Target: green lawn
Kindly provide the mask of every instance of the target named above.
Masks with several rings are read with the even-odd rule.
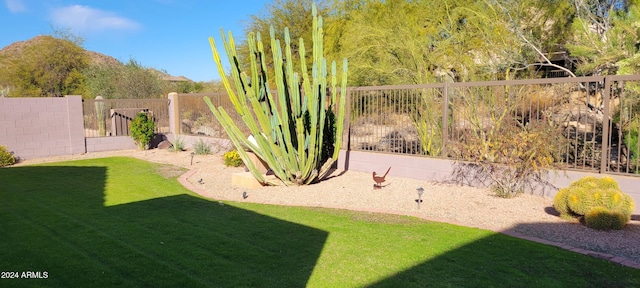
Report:
[[[214,201],[201,198],[182,187],[175,178],[185,170],[123,157],[115,157],[0,169],[0,272],[47,272],[47,279],[0,279],[0,287],[337,287],[640,287],[640,271],[598,259],[488,231],[420,220],[416,218],[325,209],[301,208]]]

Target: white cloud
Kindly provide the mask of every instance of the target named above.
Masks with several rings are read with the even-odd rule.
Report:
[[[5,0],[5,3],[7,7],[10,12],[15,13],[26,12],[27,10],[27,8],[25,4],[22,0]]]
[[[140,28],[140,24],[134,21],[113,14],[109,12],[91,8],[92,7],[76,5],[53,9],[51,14],[52,22],[58,26],[71,28],[70,29],[75,32],[92,32],[108,30],[136,30]]]

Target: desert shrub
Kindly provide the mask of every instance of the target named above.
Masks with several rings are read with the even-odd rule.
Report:
[[[637,118],[630,121],[625,121],[624,125],[620,125],[624,128],[623,135],[623,140],[625,145],[629,150],[630,161],[636,165],[638,165],[639,161],[638,155],[640,155],[640,147],[638,144],[640,125],[640,119]],[[631,115],[635,115],[640,114],[640,111],[627,111]],[[620,122],[620,112],[615,117],[614,121]],[[631,107],[639,108],[635,104]]]
[[[455,97],[451,98],[449,125],[453,128],[451,135],[452,139],[446,147],[446,153],[462,161],[472,162],[477,165],[476,172],[480,181],[489,184],[498,197],[512,197],[524,192],[538,182],[542,182],[546,173],[560,166],[564,158],[567,140],[562,132],[566,129],[563,125],[552,121],[550,106],[555,103],[546,103],[554,97],[543,96],[537,91],[530,91],[524,86],[507,86],[503,87],[484,87],[454,88]],[[525,102],[527,109],[522,108]]]
[[[152,139],[154,134],[154,124],[152,116],[150,114],[143,112],[139,112],[136,116],[130,123],[130,127],[129,127],[131,135],[137,146],[141,149],[147,149],[148,145]]]
[[[476,163],[480,173],[491,179],[491,188],[497,196],[505,198],[513,197],[524,192],[527,186],[541,177],[545,172],[554,167],[560,153],[556,145],[549,145],[548,133],[555,128],[546,124],[521,126],[503,123],[502,128],[498,128],[490,133],[491,136],[484,136],[469,132],[470,136],[467,137],[465,142],[460,146],[461,158]]]
[[[586,226],[594,225],[594,229],[606,230],[615,229],[622,229],[629,220],[635,208],[635,204],[632,197],[621,191],[617,182],[613,178],[609,177],[595,178],[597,177],[588,176],[575,181],[568,187],[559,190],[554,199],[554,208],[565,218],[584,218]],[[593,224],[587,224],[587,214],[592,219],[588,220]],[[622,221],[622,225],[618,224]]]
[[[167,148],[171,151],[176,152],[184,151],[185,149],[184,139],[183,138],[178,136],[174,136],[174,139],[168,141],[171,143],[171,147]]]
[[[207,155],[212,153],[212,147],[210,143],[208,142],[206,142],[201,139],[199,139],[193,146],[194,152],[198,155]]]
[[[593,208],[587,213],[585,214],[584,219],[585,225],[590,228],[598,230],[619,230],[624,228],[628,220],[624,214],[619,211],[608,209],[605,207],[598,206]]]
[[[244,164],[237,150],[233,150],[228,152],[227,152],[223,155],[224,163],[227,166],[238,167]]]
[[[413,100],[416,102],[410,104],[409,109],[413,109],[410,114],[414,125],[415,125],[420,141],[420,147],[425,155],[436,156],[440,156],[443,147],[442,138],[442,95],[436,90],[427,90],[425,89],[416,96],[420,98]]]
[[[12,152],[10,152],[6,146],[0,146],[0,167],[8,166],[11,165],[15,164],[16,160]]]

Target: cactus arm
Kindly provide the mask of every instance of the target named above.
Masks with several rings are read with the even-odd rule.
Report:
[[[342,142],[342,138],[344,129],[344,125],[345,109],[348,95],[346,95],[347,91],[347,77],[348,63],[346,57],[343,62],[343,69],[340,96],[340,101],[338,111],[338,115],[336,115],[336,134],[334,148],[334,153],[332,159],[337,160],[341,146]]]
[[[303,97],[309,97],[311,91],[311,85],[310,80],[308,76],[308,69],[305,61],[301,61],[301,72],[305,77],[301,80],[303,81],[302,86],[304,93]],[[306,54],[304,42],[302,38],[299,41],[299,59],[306,59]],[[302,111],[306,111],[308,108],[308,101],[302,101],[307,99],[305,98],[301,99],[301,105],[304,107],[301,107],[301,115]]]
[[[334,109],[337,102],[337,92],[336,87],[337,83],[336,70],[336,65],[335,61],[332,61],[331,66],[331,100],[329,109]]]
[[[210,45],[212,49],[213,58],[217,65],[219,74],[221,78],[221,81],[226,90],[228,94],[229,98],[236,110],[238,114],[242,115],[242,112],[239,110],[240,106],[238,99],[236,95],[231,87],[231,85],[227,77],[221,62],[220,56],[216,47],[213,37],[209,37]],[[224,40],[224,34],[222,31],[221,33]]]
[[[278,127],[277,132],[279,143],[282,143],[281,148],[285,151],[295,151],[291,139],[291,133],[290,129],[288,107],[290,104],[286,96],[288,92],[286,88],[286,78],[284,77],[283,66],[282,51],[280,47],[280,42],[273,39],[275,38],[274,34],[275,34],[273,26],[271,27],[272,43],[272,52],[274,60],[275,80],[277,88],[279,113],[275,113],[277,120],[273,127]],[[299,169],[295,153],[283,153],[283,160],[285,165],[293,171],[298,171]]]
[[[243,146],[251,147],[253,144],[245,140],[244,137],[238,137],[243,134],[233,123],[233,121],[222,107],[218,108],[215,108],[208,97],[206,95],[204,98],[205,103],[207,104],[214,115],[225,129],[228,133],[230,139],[236,148],[241,158],[249,170],[256,179],[258,181],[261,183],[266,183],[266,181],[262,174],[259,172],[253,163],[250,159]]]
[[[291,47],[291,41],[288,28],[285,28],[285,35],[286,59],[290,59],[286,63],[286,73],[289,77],[288,82],[292,87],[290,93],[294,95],[292,97],[293,115],[299,117],[301,111],[299,93],[299,88],[298,77],[297,73],[294,73],[293,66],[293,61],[290,61],[293,59],[290,47]],[[305,63],[304,58],[301,58],[301,63]]]
[[[221,107],[214,107],[209,100],[205,99],[215,117],[225,129],[245,162],[249,163],[248,156],[244,148],[251,150],[270,167],[282,183],[267,180],[263,175],[258,174],[252,163],[246,165],[261,183],[293,185],[309,184],[317,180],[328,171],[335,159],[340,145],[346,97],[346,67],[343,77],[342,88],[338,97],[335,62],[331,64],[331,81],[329,85],[333,94],[329,99],[326,94],[328,90],[328,75],[327,62],[323,56],[323,39],[322,18],[318,16],[315,4],[313,4],[313,34],[312,65],[307,67],[304,41],[299,39],[300,70],[297,74],[294,70],[289,31],[285,28],[284,50],[280,47],[281,42],[275,38],[275,31],[271,29],[271,45],[275,74],[268,73],[264,56],[264,48],[260,34],[249,34],[248,41],[250,54],[249,58],[251,70],[247,73],[240,70],[234,39],[231,33],[223,39],[228,58],[232,66],[231,75],[233,83],[225,76],[213,39],[210,39],[215,60],[221,75],[222,81],[238,114],[256,140],[255,144],[249,142],[225,110]],[[328,109],[338,110],[336,131],[340,133],[334,139],[340,139],[334,143],[334,156],[324,163],[320,163],[324,141]],[[277,95],[269,88],[270,74],[274,77],[272,82],[276,85]]]
[[[289,151],[293,151],[292,155],[297,157],[292,158],[295,169],[299,171],[304,166],[300,163],[307,157],[302,153],[305,150],[295,149],[293,140],[295,140],[295,145],[299,147],[304,143],[299,141],[300,133],[304,138],[304,130],[297,129],[297,121],[293,121],[292,118],[300,117],[300,95],[298,79],[298,74],[294,73],[293,66],[290,36],[288,28],[285,28],[285,52],[287,61],[283,63],[283,67],[282,82],[284,86],[278,89],[283,91],[284,98],[281,103],[281,111],[286,116],[286,120],[282,123],[285,128],[285,135],[287,135],[289,147],[288,147]],[[292,135],[291,130],[296,131],[296,139],[290,139],[295,135]]]
[[[239,65],[235,65],[235,69],[231,69],[232,76],[236,87],[236,92],[238,97],[239,103],[242,107],[246,108],[247,104],[246,90],[245,87],[246,83],[246,79],[242,78],[240,69]],[[223,36],[225,35],[221,30],[221,35],[229,63],[237,63],[239,59],[237,55],[235,45],[235,41],[230,30],[228,33],[228,38]],[[231,67],[234,68],[234,66]]]
[[[258,65],[258,60],[262,61],[262,57],[258,54],[262,52],[260,50],[260,46],[256,45],[256,40],[259,44],[262,38],[259,32],[255,34],[257,39],[254,39],[252,36],[247,39],[250,52],[251,76],[250,82],[251,86],[251,91],[252,89],[254,95],[260,95],[260,91],[264,88],[258,83],[260,83]],[[258,56],[261,59],[257,59]]]

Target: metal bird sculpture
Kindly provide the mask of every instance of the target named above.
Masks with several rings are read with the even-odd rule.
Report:
[[[383,176],[381,176],[376,174],[375,170],[372,175],[373,175],[373,179],[376,184],[374,185],[377,187],[382,187],[381,185],[385,180],[385,178],[389,172],[391,168],[390,166]]]

